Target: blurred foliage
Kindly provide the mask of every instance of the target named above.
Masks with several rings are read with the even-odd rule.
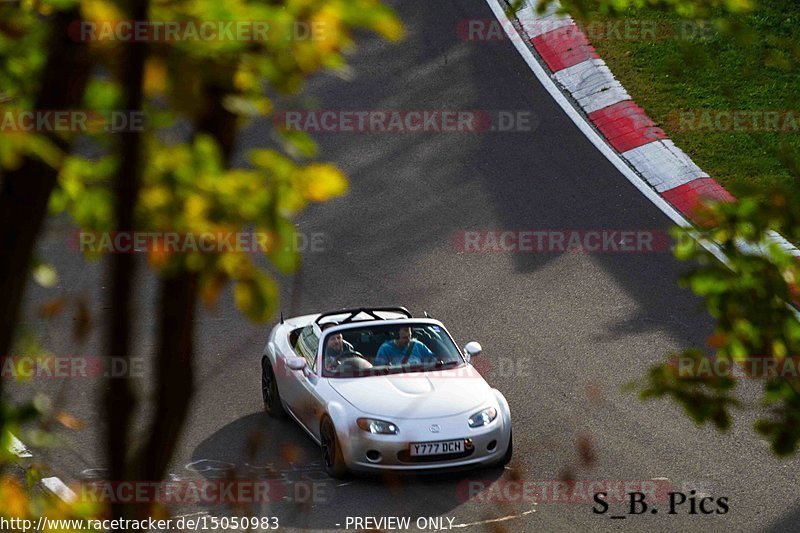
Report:
[[[750,12],[756,7],[756,0],[559,0],[539,0],[537,4],[537,11],[542,12],[553,4],[560,4],[563,11],[579,18],[587,18],[594,13],[599,13],[606,16],[619,16],[629,10],[645,8],[656,9],[675,13],[680,16],[688,19],[707,18],[715,14],[721,14],[725,15]]]
[[[673,355],[671,361],[653,367],[642,391],[642,398],[670,397],[684,407],[688,415],[699,424],[709,422],[722,431],[731,426],[731,409],[740,405],[732,393],[740,378],[764,383],[756,430],[767,439],[776,455],[787,455],[796,451],[800,435],[800,373],[795,368],[800,349],[800,326],[797,310],[787,302],[799,301],[800,261],[768,238],[777,232],[796,242],[800,241],[800,207],[779,193],[773,193],[767,200],[745,198],[733,203],[721,203],[707,208],[708,227],[698,230],[674,229],[678,242],[675,256],[696,266],[680,279],[682,284],[704,299],[707,310],[716,321],[715,331],[706,343],[715,353],[711,360],[700,349],[692,349]],[[718,243],[728,259],[729,265],[723,264],[697,240],[697,238]],[[717,371],[709,365],[709,361],[717,361]],[[699,231],[699,235],[690,235],[689,231]]]
[[[38,476],[28,477],[24,483],[16,477],[11,475],[0,475],[0,501],[4,502],[0,512],[0,516],[9,519],[16,519],[20,529],[26,521],[35,527],[40,517],[46,517],[51,520],[62,520],[56,528],[51,522],[50,527],[43,527],[43,531],[50,532],[76,533],[88,530],[78,527],[81,523],[72,521],[88,519],[96,519],[99,515],[96,504],[84,502],[67,503],[42,491],[30,497],[30,488],[38,480]]]
[[[25,435],[25,442],[37,446],[47,446],[53,443],[52,437],[49,432],[39,429],[22,433],[22,426],[36,422],[40,425],[57,417],[65,417],[64,413],[54,414],[53,407],[48,397],[38,393],[31,402],[16,406],[12,406],[6,402],[0,403],[0,500],[0,517],[11,519],[32,520],[35,524],[39,517],[45,516],[52,519],[69,519],[96,518],[102,514],[102,510],[96,503],[85,501],[65,502],[40,489],[35,488],[41,479],[49,475],[47,467],[30,459],[20,459],[12,446],[12,435]],[[76,529],[63,528],[58,531],[79,531]],[[12,468],[12,464],[19,465]]]
[[[182,124],[195,124],[212,104],[203,87],[220,87],[229,91],[221,96],[225,108],[239,117],[239,127],[269,115],[274,105],[264,88],[287,94],[299,91],[308,76],[322,69],[345,78],[349,75],[345,54],[354,49],[354,30],[372,30],[388,40],[402,39],[404,28],[391,10],[376,0],[288,0],[276,3],[266,2],[201,0],[189,2],[157,2],[151,7],[151,21],[179,21],[187,27],[241,21],[256,22],[267,31],[233,34],[234,38],[149,40],[144,90],[146,95],[145,181],[137,207],[137,230],[185,233],[255,231],[270,235],[267,256],[280,271],[291,272],[300,264],[291,217],[309,202],[324,202],[347,191],[346,177],[332,164],[308,161],[316,155],[316,145],[306,134],[278,132],[267,141],[281,150],[258,150],[250,155],[250,168],[230,169],[211,137],[178,134]],[[103,129],[102,118],[120,107],[122,90],[119,85],[121,41],[110,38],[87,40],[98,69],[86,92],[84,108],[101,121],[87,132],[63,132],[64,137],[81,136],[82,150],[65,155],[34,133],[0,130],[0,165],[11,169],[23,155],[33,153],[60,170],[59,186],[50,201],[52,215],[66,210],[85,231],[109,231],[113,226],[110,181],[117,169],[114,135]],[[48,38],[43,21],[51,12],[75,4],[67,0],[0,4],[0,112],[17,112],[30,109]],[[277,298],[276,286],[251,254],[222,251],[218,255],[199,252],[171,256],[151,250],[150,265],[158,271],[189,269],[201,273],[203,301],[211,304],[226,280],[234,280],[236,305],[250,318],[263,321],[273,315]],[[85,23],[95,23],[96,37],[126,18],[124,6],[107,0],[82,0],[79,5]],[[42,266],[35,271],[41,284],[55,283],[54,273]],[[69,36],[78,40],[80,27]]]
[[[136,202],[136,231],[173,232],[181,234],[257,232],[270,236],[264,255],[231,251],[171,253],[157,246],[148,251],[148,264],[161,276],[190,271],[199,273],[201,301],[212,306],[228,281],[232,281],[235,304],[250,320],[267,321],[277,308],[278,290],[259,257],[264,256],[281,272],[292,272],[300,263],[292,217],[311,202],[324,202],[347,192],[347,177],[333,164],[315,161],[316,143],[306,134],[275,131],[262,148],[250,152],[246,168],[233,168],[212,136],[196,133],[198,124],[219,102],[238,119],[235,134],[255,119],[263,120],[272,112],[274,95],[298,93],[310,75],[323,71],[345,78],[350,76],[345,56],[355,48],[355,33],[367,29],[392,42],[403,38],[404,28],[392,10],[377,0],[296,0],[270,1],[167,0],[151,3],[150,21],[179,22],[185,27],[204,24],[256,23],[267,31],[216,39],[195,38],[148,40],[144,85],[145,121],[142,157],[145,162],[142,191]],[[83,231],[109,231],[114,227],[112,179],[119,169],[117,137],[106,128],[109,115],[119,109],[127,88],[121,86],[123,41],[103,38],[85,40],[93,58],[93,75],[84,96],[83,108],[91,119],[87,130],[57,132],[71,150],[66,152],[37,132],[0,128],[0,183],[4,171],[18,167],[25,156],[34,156],[59,171],[58,187],[50,198],[50,214],[67,213]],[[27,0],[0,3],[0,116],[9,117],[33,109],[48,48],[53,42],[47,22],[57,13],[78,6],[84,24],[93,23],[99,32],[126,19],[127,3],[108,0]],[[91,515],[99,510],[63,504],[33,495],[14,475],[0,477],[0,513],[9,517],[75,517]],[[75,429],[82,424],[65,412],[46,413],[33,404],[13,409],[0,401],[0,470],[15,458],[6,453],[8,431],[18,431],[22,424],[48,419]],[[52,288],[59,280],[53,267],[36,263],[32,274],[39,285]],[[81,23],[76,20],[67,38],[81,40]],[[29,468],[28,485],[38,479]],[[57,306],[48,311],[59,314]]]

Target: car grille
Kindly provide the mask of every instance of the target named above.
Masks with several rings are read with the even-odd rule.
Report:
[[[462,459],[471,456],[474,452],[474,448],[459,453],[443,455],[423,456],[411,456],[409,450],[403,450],[397,453],[397,459],[402,462],[409,463],[420,463],[437,462]]]

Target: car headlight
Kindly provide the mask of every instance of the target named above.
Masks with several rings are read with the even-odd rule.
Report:
[[[375,434],[398,434],[399,429],[396,425],[390,422],[376,419],[366,418],[358,418],[357,423],[358,427],[363,430]]]
[[[475,428],[479,427],[484,426],[492,422],[497,416],[497,411],[494,407],[490,407],[479,412],[475,414],[470,417],[468,422],[470,427]]]

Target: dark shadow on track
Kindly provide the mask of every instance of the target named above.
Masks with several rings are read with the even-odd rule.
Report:
[[[788,533],[800,530],[800,508],[796,508],[785,515],[778,521],[765,530],[769,533]]]
[[[292,420],[274,420],[262,413],[255,413],[231,422],[199,444],[192,454],[191,469],[208,480],[236,480],[240,482],[262,482],[267,487],[266,496],[257,502],[243,502],[237,506],[222,506],[212,510],[217,514],[229,513],[233,516],[277,516],[281,526],[313,530],[345,527],[347,516],[408,516],[414,523],[417,518],[452,514],[453,509],[465,502],[470,481],[493,482],[504,472],[498,468],[479,469],[462,472],[410,475],[352,475],[342,480],[330,479],[322,469],[318,447]],[[487,506],[487,514],[493,510]]]

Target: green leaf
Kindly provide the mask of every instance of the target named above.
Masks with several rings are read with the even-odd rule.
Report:
[[[58,282],[58,273],[52,265],[40,263],[42,264],[35,265],[32,272],[32,277],[37,284],[45,288],[52,288],[56,286]]]
[[[234,287],[234,296],[237,307],[252,321],[262,323],[269,321],[277,308],[278,298],[278,291],[274,281],[262,273],[256,273],[251,277],[237,281]]]

